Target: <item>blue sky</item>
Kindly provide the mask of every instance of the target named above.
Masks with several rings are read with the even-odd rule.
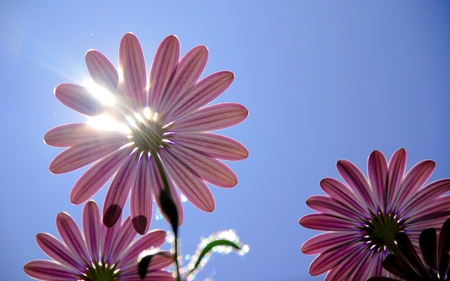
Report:
[[[2,133],[0,152],[0,271],[3,280],[30,280],[21,269],[27,261],[46,258],[35,243],[35,235],[42,231],[56,235],[55,218],[60,211],[67,211],[79,222],[82,206],[71,206],[68,196],[72,185],[85,169],[62,175],[51,175],[47,167],[59,150],[44,145],[42,138],[47,130],[59,124],[86,121],[84,117],[65,107],[53,95],[54,86],[64,82],[80,83],[89,76],[84,65],[84,53],[91,48],[101,51],[116,65],[119,40],[125,32],[134,32],[140,40],[148,66],[160,41],[168,34],[176,34],[181,42],[182,54],[200,43],[209,47],[209,60],[203,76],[221,70],[232,70],[235,74],[234,84],[213,103],[230,101],[242,103],[249,109],[249,118],[241,124],[221,132],[242,142],[251,154],[245,161],[228,163],[239,177],[239,184],[232,191],[211,187],[216,200],[216,211],[206,214],[185,202],[185,219],[180,231],[183,254],[193,254],[200,239],[216,231],[233,228],[250,248],[250,252],[242,257],[232,254],[225,256],[215,254],[196,280],[271,281],[322,280],[324,276],[310,277],[307,269],[314,257],[300,253],[301,244],[318,232],[302,228],[297,222],[300,217],[311,212],[305,205],[306,197],[322,193],[318,184],[323,177],[339,177],[334,165],[338,159],[349,159],[365,172],[367,158],[372,150],[381,150],[388,158],[397,148],[404,147],[408,154],[408,168],[422,159],[432,159],[438,164],[431,180],[450,177],[450,51],[450,3],[443,1],[132,1],[1,1],[0,6],[0,126]],[[152,228],[168,229],[164,221],[153,220]],[[105,194],[104,188],[94,199],[101,205]]]

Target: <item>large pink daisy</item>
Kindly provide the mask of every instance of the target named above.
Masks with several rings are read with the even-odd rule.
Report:
[[[137,281],[141,280],[138,274],[138,259],[142,251],[152,249],[156,251],[165,241],[166,233],[161,230],[154,230],[134,240],[137,235],[132,225],[130,217],[110,228],[105,227],[101,221],[98,206],[94,201],[89,201],[84,207],[82,217],[83,232],[81,231],[72,217],[63,211],[56,217],[56,226],[62,242],[48,233],[41,233],[36,236],[37,243],[44,253],[53,260],[35,260],[27,263],[24,267],[25,273],[34,279],[52,281],[71,280],[75,281],[79,280],[92,281],[96,280],[123,281]],[[170,252],[165,251],[153,256],[145,280],[150,281],[174,281],[172,274],[162,269],[172,264],[173,258]]]
[[[133,225],[140,234],[145,233],[149,227],[152,213],[152,198],[159,198],[159,193],[164,187],[157,163],[162,163],[168,178],[171,192],[179,213],[179,225],[183,217],[181,204],[175,186],[199,209],[210,212],[215,208],[214,198],[206,182],[219,187],[229,188],[237,185],[237,178],[233,171],[219,160],[241,160],[249,156],[246,148],[235,140],[209,132],[232,126],[244,120],[249,113],[244,106],[234,103],[224,103],[205,106],[227,89],[234,79],[233,73],[226,71],[217,72],[198,81],[207,62],[208,52],[205,46],[194,47],[179,60],[180,44],[176,36],[168,36],[161,43],[155,55],[148,79],[143,55],[138,39],[130,32],[123,36],[119,48],[119,66],[118,70],[103,54],[95,50],[88,51],[86,55],[87,68],[94,82],[108,92],[113,100],[104,104],[83,86],[67,83],[57,85],[54,95],[65,105],[87,116],[107,117],[122,125],[126,130],[112,130],[94,127],[87,123],[72,123],[53,128],[44,137],[46,144],[56,147],[68,147],[50,163],[50,172],[57,174],[69,172],[90,164],[94,163],[79,179],[71,190],[70,199],[73,204],[83,203],[91,197],[113,177],[104,202],[103,221],[109,228],[117,221],[130,193],[130,209]]]
[[[392,276],[382,268],[381,263],[390,252],[395,251],[395,236],[402,231],[409,235],[417,250],[420,232],[428,227],[439,228],[450,214],[450,196],[444,193],[450,191],[450,179],[442,179],[423,186],[431,175],[435,167],[435,163],[430,160],[421,161],[411,168],[405,175],[406,167],[406,153],[404,149],[398,149],[388,163],[382,152],[376,151],[372,152],[368,160],[368,178],[353,164],[346,160],[339,160],[336,166],[345,184],[335,179],[325,178],[320,183],[321,188],[327,194],[313,196],[307,199],[307,205],[318,213],[304,216],[299,221],[302,226],[312,229],[327,231],[308,240],[302,247],[302,252],[306,254],[319,254],[310,266],[310,275],[318,275],[328,272],[324,280],[366,280],[373,276]]]

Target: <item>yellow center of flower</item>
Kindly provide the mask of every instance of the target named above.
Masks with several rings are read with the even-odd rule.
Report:
[[[364,222],[364,226],[360,228],[365,234],[362,240],[368,244],[368,248],[376,251],[387,250],[393,252],[397,248],[395,244],[395,238],[398,233],[402,232],[405,228],[404,224],[404,220],[399,217],[395,212],[385,214],[380,211],[376,215],[371,211],[371,218],[365,221]]]
[[[102,262],[94,262],[90,264],[86,263],[86,268],[84,272],[78,276],[80,281],[118,281],[121,273],[117,268],[117,264],[110,264]]]

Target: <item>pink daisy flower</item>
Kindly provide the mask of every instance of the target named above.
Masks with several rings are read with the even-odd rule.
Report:
[[[248,111],[244,106],[234,103],[224,103],[205,106],[226,90],[234,79],[233,73],[226,71],[217,72],[198,81],[207,62],[208,52],[205,46],[194,47],[179,60],[180,44],[176,36],[170,35],[162,41],[155,55],[148,79],[143,55],[138,39],[129,32],[122,37],[119,48],[119,66],[118,70],[103,54],[93,49],[86,53],[86,66],[96,85],[109,92],[111,99],[108,104],[102,102],[83,86],[67,83],[57,85],[55,95],[63,104],[85,115],[113,119],[125,130],[109,130],[104,126],[96,128],[87,123],[66,124],[52,129],[45,134],[44,139],[48,145],[56,147],[68,147],[51,162],[50,171],[55,174],[66,173],[94,163],[76,182],[70,193],[70,201],[74,204],[81,204],[90,198],[112,178],[103,206],[103,221],[108,228],[117,221],[129,195],[130,199],[130,211],[134,228],[143,235],[149,227],[152,213],[152,198],[159,198],[159,193],[164,187],[156,162],[161,161],[169,179],[170,189],[179,213],[179,225],[183,219],[182,207],[175,186],[200,210],[211,212],[215,207],[214,198],[206,182],[219,187],[230,188],[237,184],[237,178],[233,171],[219,160],[243,160],[249,155],[244,146],[235,140],[209,132],[238,124],[247,117]]]
[[[424,186],[435,168],[435,163],[430,160],[425,160],[418,163],[405,174],[406,168],[406,153],[404,149],[398,149],[388,163],[382,152],[376,151],[372,152],[368,160],[368,178],[353,164],[345,159],[337,162],[337,169],[345,184],[335,179],[325,178],[320,183],[321,188],[327,194],[313,196],[307,199],[307,205],[319,213],[306,215],[299,220],[300,224],[305,227],[326,232],[310,239],[302,245],[302,253],[319,255],[311,264],[309,270],[311,275],[318,275],[328,272],[324,280],[366,280],[373,276],[392,276],[382,266],[382,262],[389,253],[395,249],[395,236],[402,231],[409,235],[413,244],[418,249],[419,236],[422,230],[432,227],[439,229],[444,221],[450,214],[450,196],[444,194],[450,190],[450,179],[444,179],[436,181]]]
[[[105,227],[101,222],[99,209],[96,203],[91,200],[84,207],[82,217],[83,232],[80,230],[75,221],[69,214],[62,212],[56,217],[56,226],[62,241],[47,233],[41,233],[36,236],[37,245],[53,260],[36,260],[29,262],[24,266],[24,270],[27,275],[35,279],[52,281],[71,280],[83,280],[87,281],[102,280],[116,281],[123,280],[137,281],[141,280],[138,274],[138,258],[142,251],[151,249],[155,250],[165,242],[166,233],[161,230],[154,230],[133,240],[137,235],[133,228],[130,217],[110,228]],[[174,281],[172,274],[162,269],[172,264],[173,260],[171,253],[164,250],[161,255],[155,255],[150,264],[145,280]]]

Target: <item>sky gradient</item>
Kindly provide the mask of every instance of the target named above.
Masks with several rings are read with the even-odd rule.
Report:
[[[23,265],[28,261],[47,258],[36,245],[35,234],[46,231],[56,236],[55,219],[58,212],[67,211],[80,223],[82,206],[72,206],[69,201],[70,188],[86,168],[62,175],[51,175],[47,166],[60,150],[44,145],[42,138],[46,131],[59,124],[87,121],[85,117],[65,107],[53,95],[54,86],[64,82],[81,83],[89,76],[84,64],[84,55],[88,49],[98,49],[116,65],[119,41],[125,32],[134,32],[141,42],[148,70],[156,48],[165,35],[174,34],[180,39],[182,55],[196,45],[207,45],[210,58],[202,77],[219,70],[230,70],[236,75],[233,85],[213,103],[229,101],[241,103],[249,109],[249,117],[242,124],[219,132],[243,143],[249,151],[249,159],[228,163],[238,176],[239,184],[232,190],[210,187],[216,201],[216,211],[204,214],[188,202],[184,203],[185,217],[180,231],[182,255],[193,254],[200,239],[220,230],[235,229],[241,240],[250,246],[250,252],[242,257],[235,255],[215,255],[195,280],[234,281],[270,281],[323,280],[323,276],[310,277],[308,267],[314,256],[303,255],[299,247],[317,232],[300,227],[299,217],[312,212],[304,203],[309,196],[322,193],[318,183],[324,177],[340,178],[334,166],[339,159],[351,160],[365,173],[368,154],[379,149],[389,158],[397,148],[405,148],[408,155],[408,169],[420,160],[432,159],[438,164],[430,180],[450,177],[450,3],[443,1],[187,1],[133,1],[1,1],[0,6],[0,102],[2,135],[0,150],[0,272],[3,280],[32,280],[23,273]],[[150,228],[169,229],[165,221],[154,219]],[[101,206],[106,191],[104,187],[94,198]]]

